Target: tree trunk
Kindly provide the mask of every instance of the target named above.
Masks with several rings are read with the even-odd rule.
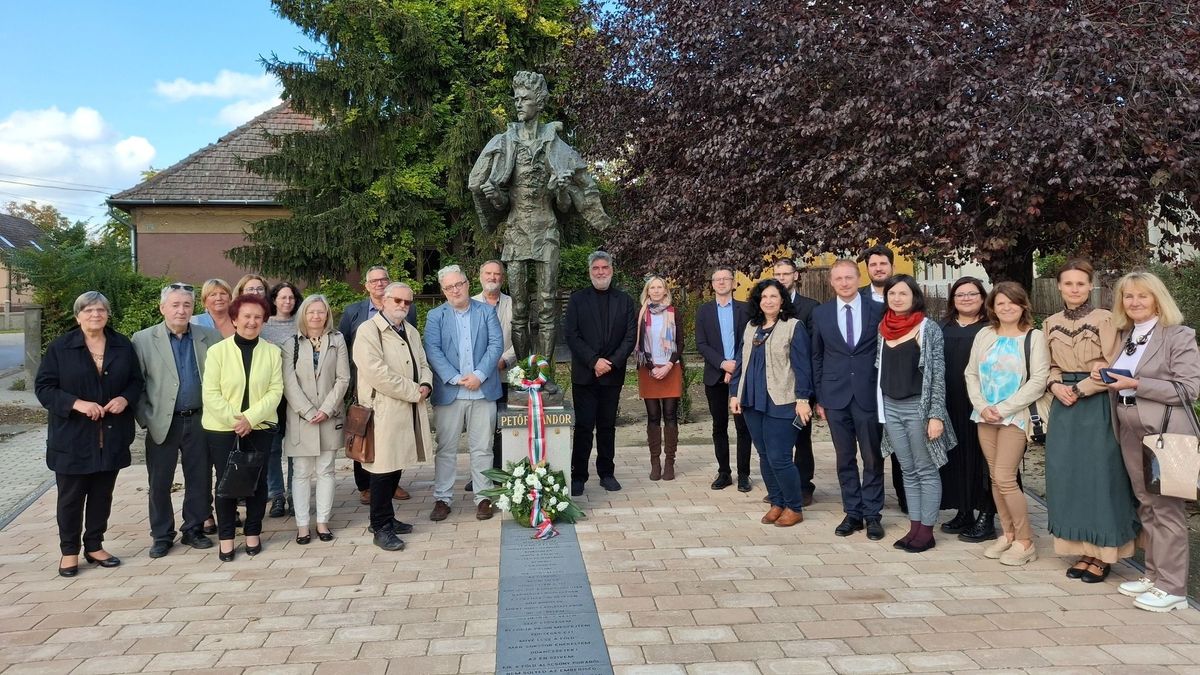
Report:
[[[983,260],[982,264],[987,272],[992,284],[1001,281],[1014,281],[1019,283],[1027,290],[1031,289],[1033,277],[1033,256],[1035,248],[1033,244],[1022,237],[1018,239],[1017,243],[1007,252],[995,254],[988,259]]]

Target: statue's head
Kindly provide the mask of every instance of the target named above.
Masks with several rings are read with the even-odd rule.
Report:
[[[513,80],[514,103],[519,121],[525,121],[536,120],[545,105],[548,98],[548,88],[544,77],[539,73],[524,71],[518,71]]]

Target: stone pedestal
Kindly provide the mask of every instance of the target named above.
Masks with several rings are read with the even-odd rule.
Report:
[[[565,478],[569,481],[571,476],[572,432],[575,419],[573,407],[568,404],[546,405],[544,430],[546,442],[546,459],[551,469],[563,472]],[[502,459],[505,466],[528,456],[529,431],[528,424],[527,399],[522,392],[521,397],[524,401],[519,404],[511,394],[508,405],[499,411],[498,421],[501,429],[502,447]]]

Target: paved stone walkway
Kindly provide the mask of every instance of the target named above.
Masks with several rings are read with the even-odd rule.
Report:
[[[582,504],[591,516],[577,530],[616,673],[735,673],[1046,672],[1095,673],[1200,672],[1200,612],[1190,610],[1163,615],[1136,610],[1114,587],[1134,570],[1120,565],[1106,584],[1090,585],[1064,578],[1065,562],[1051,555],[1043,511],[1033,507],[1043,559],[1021,569],[981,558],[982,547],[942,537],[933,551],[915,556],[890,548],[907,523],[893,507],[884,514],[889,537],[872,543],[861,533],[841,540],[831,532],[842,516],[836,498],[831,447],[818,443],[818,500],[802,524],[789,530],[760,525],[762,484],[749,494],[708,490],[714,466],[709,447],[684,447],[678,480],[653,484],[644,476],[644,449],[619,449],[618,474],[626,489],[608,494],[591,481]],[[461,494],[448,521],[429,523],[431,467],[405,473],[413,501],[399,503],[398,515],[417,527],[403,553],[386,553],[372,546],[347,467],[341,468],[333,523],[336,541],[297,546],[291,520],[267,520],[263,554],[220,564],[214,548],[204,553],[176,546],[166,559],[149,560],[143,466],[121,472],[107,546],[126,563],[113,570],[85,567],[75,579],[58,578],[53,488],[0,533],[0,668],[4,674],[202,671],[226,673],[485,673],[494,670],[500,519],[479,523]]]
[[[35,496],[45,487],[48,481],[53,481],[54,475],[46,466],[46,431],[45,426],[9,436],[0,436],[0,465],[3,469],[3,476],[0,480],[0,528],[10,521],[25,505],[28,498]]]

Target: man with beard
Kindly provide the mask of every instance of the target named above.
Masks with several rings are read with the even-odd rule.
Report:
[[[894,254],[891,249],[883,245],[876,245],[863,252],[858,260],[866,265],[869,283],[859,289],[864,299],[878,303],[881,309],[886,309],[886,303],[883,289],[887,281],[894,275]],[[892,454],[890,458],[892,480],[899,507],[904,513],[908,513],[906,496],[904,491],[902,470],[896,455]]]
[[[575,291],[568,302],[565,326],[565,337],[571,353],[572,388],[576,415],[573,443],[572,470],[572,496],[582,495],[587,478],[594,433],[597,453],[596,468],[601,487],[610,491],[620,490],[621,486],[614,476],[615,430],[619,398],[624,381],[627,361],[634,348],[636,333],[636,303],[627,293],[611,287],[614,272],[611,255],[603,251],[596,251],[589,255],[589,271],[591,287]]]

